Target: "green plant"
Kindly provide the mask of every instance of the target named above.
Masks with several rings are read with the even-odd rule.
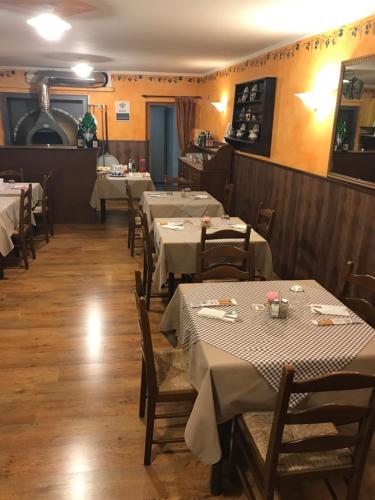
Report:
[[[87,112],[81,118],[80,116],[79,124],[80,127],[83,132],[89,132],[93,134],[96,132],[96,119],[91,113]]]

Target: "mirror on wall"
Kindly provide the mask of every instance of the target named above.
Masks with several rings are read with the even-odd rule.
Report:
[[[329,175],[335,177],[369,187],[375,188],[375,55],[353,60],[342,62],[340,83],[338,93],[335,122],[333,130],[332,145],[332,150]]]

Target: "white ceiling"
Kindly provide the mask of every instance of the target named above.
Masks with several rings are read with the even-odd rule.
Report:
[[[182,74],[203,74],[223,67],[235,61],[266,49],[300,39],[307,34],[315,34],[371,14],[374,10],[374,0],[270,0],[63,0],[55,3],[63,6],[66,20],[71,23],[72,29],[58,42],[48,42],[40,38],[25,20],[43,10],[43,0],[0,0],[0,67],[20,67],[67,68],[82,60],[91,63],[96,70],[175,73]]]

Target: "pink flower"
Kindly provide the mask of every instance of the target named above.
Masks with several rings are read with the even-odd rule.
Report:
[[[280,299],[280,295],[279,292],[271,291],[266,294],[266,296],[269,303],[276,299]]]

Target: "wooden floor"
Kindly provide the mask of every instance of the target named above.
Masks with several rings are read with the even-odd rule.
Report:
[[[126,247],[125,215],[120,213],[103,225],[79,226],[57,226],[55,236],[48,245],[39,245],[36,261],[32,261],[29,272],[19,268],[6,269],[6,280],[0,281],[0,499],[97,500],[148,499],[171,498],[194,499],[209,498],[209,466],[202,464],[182,445],[170,445],[162,450],[155,447],[153,466],[143,467],[144,424],[137,416],[140,366],[140,348],[132,293],[134,268],[141,263],[141,258],[132,259]],[[315,500],[330,498],[322,485],[310,485],[286,494],[286,499]],[[361,499],[375,499],[375,462],[373,450],[370,464],[367,468]],[[161,302],[153,301],[152,321],[155,345],[167,342],[158,331],[162,308]],[[226,486],[224,497],[229,498],[242,498],[240,489]]]

